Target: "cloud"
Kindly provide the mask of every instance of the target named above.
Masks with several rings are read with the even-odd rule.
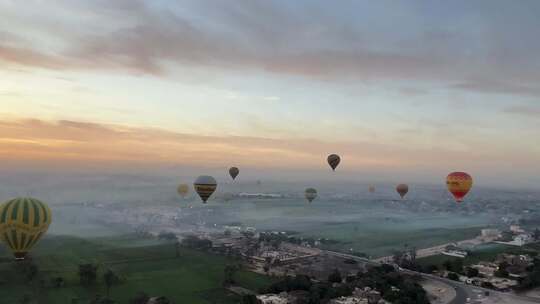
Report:
[[[540,118],[540,107],[536,106],[528,106],[523,105],[519,106],[514,106],[506,108],[503,112],[516,115],[528,116],[538,118]]]
[[[124,172],[121,170],[152,172],[160,168],[175,168],[183,172],[219,171],[233,164],[240,166],[247,172],[264,172],[265,176],[292,176],[296,179],[310,180],[315,179],[367,180],[382,179],[396,182],[400,180],[430,182],[452,170],[466,170],[477,176],[482,176],[486,179],[479,184],[491,181],[496,183],[517,182],[530,183],[538,167],[538,153],[523,151],[521,146],[507,145],[507,149],[498,149],[476,142],[467,147],[421,147],[405,142],[386,144],[368,141],[356,142],[327,142],[311,139],[276,139],[234,136],[203,136],[177,133],[166,130],[109,125],[78,121],[48,121],[28,119],[24,120],[4,120],[0,122],[0,159],[6,168],[21,170],[73,170],[77,171],[102,170],[113,172]],[[326,175],[330,173],[325,158],[329,153],[338,153],[343,157],[339,177]]]
[[[420,148],[414,146],[383,144],[372,142],[325,142],[312,139],[275,139],[235,136],[202,136],[177,133],[159,129],[139,128],[67,120],[55,121],[31,120],[6,121],[0,122],[0,138],[3,148],[0,152],[0,159],[27,160],[46,160],[51,159],[71,161],[81,161],[85,160],[122,163],[133,162],[145,164],[164,163],[202,165],[221,165],[240,162],[245,166],[278,168],[283,167],[299,168],[324,167],[324,156],[335,151],[341,153],[346,161],[349,169],[354,170],[370,167],[410,168],[427,164],[434,166],[447,165],[449,160],[466,163],[499,161],[499,158],[508,156],[472,147],[464,149]]]
[[[344,4],[331,7],[314,3],[310,5],[290,4],[278,5],[274,2],[262,1],[238,1],[208,5],[200,2],[188,2],[183,6],[142,1],[124,1],[72,2],[59,2],[54,11],[49,7],[37,5],[28,9],[36,17],[18,20],[17,6],[12,6],[12,19],[32,29],[32,33],[43,39],[21,39],[22,34],[11,28],[0,29],[5,37],[0,43],[0,62],[54,69],[87,69],[120,70],[132,73],[166,76],[176,67],[184,66],[222,69],[228,71],[263,70],[273,73],[329,80],[414,80],[455,84],[449,86],[454,89],[494,93],[538,95],[540,79],[537,62],[540,54],[540,46],[530,39],[515,41],[514,36],[523,34],[523,28],[516,26],[503,27],[498,21],[504,13],[475,8],[466,11],[484,32],[466,30],[447,25],[444,18],[433,20],[419,13],[423,7],[399,8],[402,27],[391,31],[376,28],[381,20],[367,18],[372,14],[387,12],[385,5],[365,5],[362,15],[353,19],[346,13],[361,8]],[[514,8],[511,18],[519,18],[520,25],[530,27],[539,23],[528,16],[526,11]],[[53,47],[45,47],[38,42],[49,39],[61,40]],[[423,20],[426,24],[418,29],[414,24]],[[468,81],[472,77],[483,81]],[[362,17],[372,22],[365,24]]]
[[[60,57],[55,56],[46,54],[35,50],[23,48],[11,47],[3,45],[2,46],[0,41],[0,60],[5,62],[14,63],[20,65],[37,67],[51,69],[63,69],[70,68],[71,64],[67,61]]]
[[[454,88],[471,91],[482,92],[487,92],[503,94],[514,95],[518,95],[533,96],[535,97],[540,96],[540,85],[536,84],[529,85],[517,82],[513,82],[492,80],[485,79],[483,80],[476,80],[465,82],[459,83],[452,86]]]

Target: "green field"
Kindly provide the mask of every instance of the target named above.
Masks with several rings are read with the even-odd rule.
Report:
[[[80,303],[86,303],[97,294],[105,295],[105,288],[102,276],[105,269],[111,269],[121,277],[121,282],[112,287],[110,297],[118,303],[126,303],[140,291],[152,296],[165,296],[177,303],[238,303],[239,297],[230,293],[222,287],[224,268],[228,263],[237,263],[233,259],[193,250],[182,248],[179,259],[175,257],[174,245],[150,240],[139,240],[130,236],[115,238],[104,238],[88,240],[70,237],[49,237],[40,242],[33,253],[33,260],[39,268],[39,274],[34,285],[28,284],[20,272],[20,265],[14,262],[4,248],[0,249],[0,295],[1,303],[18,303],[25,294],[40,301],[31,303],[71,304],[72,299],[78,298]],[[234,277],[240,286],[254,290],[267,285],[271,282],[271,278],[246,271],[240,271]],[[78,264],[91,262],[99,264],[98,281],[94,287],[82,287],[79,283]],[[52,288],[51,279],[60,276],[66,280],[66,286],[61,288]],[[39,280],[44,280],[46,286],[37,288]]]
[[[463,259],[464,265],[468,265],[475,264],[481,261],[494,261],[498,255],[502,253],[515,254],[529,254],[533,256],[537,255],[540,249],[540,245],[536,244],[532,244],[521,247],[510,246],[501,244],[488,244],[479,246],[472,251],[470,255]],[[432,265],[442,266],[445,261],[450,260],[458,259],[460,258],[447,256],[441,254],[417,259],[418,263],[423,266]]]
[[[389,224],[389,227],[373,226],[373,228],[350,223],[352,224],[328,225],[321,226],[318,230],[311,231],[308,233],[302,233],[302,236],[327,238],[338,242],[334,244],[326,245],[326,249],[341,251],[346,251],[352,249],[357,252],[362,252],[374,257],[390,255],[397,249],[402,248],[406,245],[420,248],[424,248],[447,243],[476,237],[480,233],[481,227],[457,228],[405,229],[401,230],[397,229],[395,224]]]

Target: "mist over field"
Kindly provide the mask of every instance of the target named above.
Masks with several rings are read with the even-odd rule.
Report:
[[[54,220],[49,229],[49,235],[69,235],[87,237],[97,237],[130,234],[140,225],[156,230],[173,228],[179,233],[223,231],[229,226],[253,227],[260,231],[280,231],[301,237],[324,238],[337,242],[329,249],[360,252],[375,256],[387,254],[403,246],[426,247],[478,236],[481,228],[494,227],[534,215],[534,209],[540,207],[540,193],[529,191],[515,191],[476,187],[462,204],[456,204],[444,185],[412,184],[406,197],[402,200],[395,191],[395,185],[388,183],[375,183],[376,193],[369,193],[367,183],[327,182],[290,182],[270,180],[247,180],[240,178],[237,182],[225,177],[218,180],[218,190],[207,204],[203,204],[192,188],[184,200],[176,192],[176,186],[180,183],[192,184],[193,177],[181,177],[170,175],[71,173],[24,173],[1,177],[0,197],[3,201],[16,196],[35,196],[47,202],[52,210]],[[302,194],[307,187],[317,187],[319,197],[309,205]],[[241,197],[244,193],[257,194],[277,194],[281,197],[269,198]],[[232,200],[225,202],[224,193],[233,195]]]

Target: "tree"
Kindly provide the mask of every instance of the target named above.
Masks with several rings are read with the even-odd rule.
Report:
[[[424,271],[426,273],[433,273],[437,271],[438,271],[438,267],[436,265],[432,264],[425,266]]]
[[[37,265],[30,261],[31,262],[26,263],[24,269],[24,274],[28,282],[32,282],[33,280],[37,275],[39,271]]]
[[[60,288],[64,286],[65,282],[65,280],[61,277],[54,277],[56,278],[52,279],[52,283],[55,288]]]
[[[95,283],[97,278],[97,266],[92,264],[80,264],[79,267],[79,273],[80,281],[81,285],[86,286],[87,286],[91,285]]]
[[[502,278],[507,278],[509,275],[508,271],[507,271],[504,269],[498,269],[498,270],[494,272],[494,276]]]
[[[212,243],[210,240],[206,239],[202,239],[194,235],[190,235],[186,237],[182,240],[182,244],[187,247],[191,248],[200,249],[204,250],[212,248]]]
[[[338,269],[335,269],[328,277],[328,282],[335,283],[341,283],[342,281],[342,277]]]
[[[494,285],[490,282],[485,281],[481,283],[481,287],[484,288],[490,289],[494,289]]]
[[[152,298],[148,301],[148,304],[172,304],[172,302],[167,298],[163,296],[160,297]]]
[[[251,294],[245,294],[247,295],[243,295],[241,300],[241,304],[257,304],[261,303],[257,298],[255,295]]]
[[[173,241],[178,241],[177,235],[172,232],[162,231],[161,231],[158,236],[159,241],[160,240]]]
[[[135,297],[129,300],[129,304],[147,304],[150,298],[147,294],[143,292],[139,292]]]
[[[509,274],[507,270],[506,270],[509,265],[507,262],[503,261],[504,262],[499,263],[497,272],[496,270],[494,274],[494,275],[498,277],[504,278],[508,277]]]
[[[471,267],[467,267],[466,270],[466,276],[470,278],[475,277],[477,277],[479,275],[479,271],[476,269]]]
[[[449,272],[447,276],[448,279],[456,281],[459,281],[459,275],[453,272]]]
[[[245,230],[247,231],[242,231],[241,233],[244,237],[249,239],[254,237],[255,235],[256,234],[252,231],[251,231]]]
[[[18,301],[18,303],[23,304],[30,304],[32,301],[32,297],[30,295],[26,294]]]
[[[104,274],[104,280],[106,287],[106,293],[108,298],[110,294],[110,288],[111,288],[113,284],[117,283],[119,280],[118,276],[110,269],[108,269]]]
[[[224,278],[223,285],[227,286],[235,283],[234,276],[236,272],[240,269],[240,265],[230,264],[228,265],[226,265],[224,269]]]
[[[453,272],[460,273],[463,271],[463,261],[460,259],[454,259],[452,260],[446,260],[443,264],[446,270]]]
[[[180,242],[177,240],[175,243],[175,256],[178,258],[180,255]]]
[[[447,271],[451,271],[450,270],[452,267],[451,261],[449,260],[445,260],[442,265],[443,265],[444,269],[446,269]]]
[[[539,241],[540,239],[540,229],[536,228],[533,233],[533,238],[535,241]]]
[[[107,297],[104,297],[100,295],[97,295],[93,300],[88,303],[91,304],[114,304],[117,303],[113,300]]]

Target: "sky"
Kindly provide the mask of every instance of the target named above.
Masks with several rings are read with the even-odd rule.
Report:
[[[326,154],[342,154],[344,176],[362,179],[385,179],[427,182],[444,178],[448,172],[459,170],[470,172],[479,184],[539,188],[540,177],[540,2],[536,1],[275,1],[250,0],[224,1],[153,1],[131,0],[107,1],[0,1],[0,160],[10,167],[113,168],[165,166],[199,168],[223,168],[234,165],[250,170],[282,172],[306,179],[328,169],[325,164]]]

